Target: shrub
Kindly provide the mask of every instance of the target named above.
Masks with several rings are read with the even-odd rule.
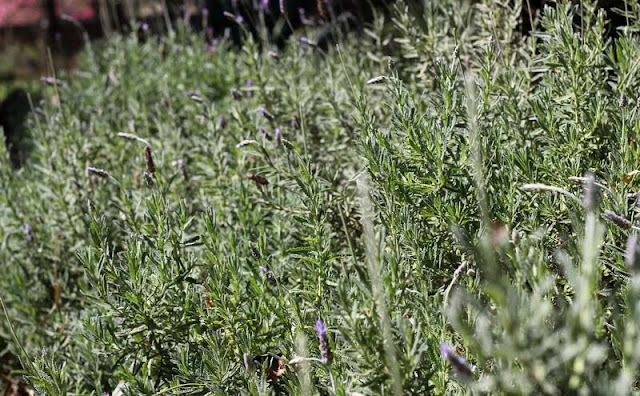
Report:
[[[53,84],[30,123],[34,149],[27,167],[12,171],[5,152],[0,172],[3,185],[0,282],[7,321],[1,328],[6,350],[22,360],[26,377],[37,390],[51,395],[74,394],[387,394],[514,393],[575,394],[632,393],[637,375],[638,246],[636,241],[637,135],[637,7],[628,7],[629,24],[614,41],[605,37],[605,14],[589,2],[546,9],[533,36],[521,37],[516,29],[519,2],[512,9],[493,3],[444,2],[428,4],[417,22],[407,10],[397,7],[392,29],[380,19],[365,34],[374,40],[346,38],[337,49],[324,52],[303,43],[276,55],[249,40],[241,51],[203,45],[203,38],[184,31],[162,38],[120,37],[85,54],[84,69],[66,84]],[[501,23],[514,29],[497,35]]]

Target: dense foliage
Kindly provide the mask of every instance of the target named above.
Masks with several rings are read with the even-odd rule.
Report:
[[[0,346],[8,379],[23,375],[37,391],[52,395],[266,394],[335,395],[491,393],[500,394],[631,394],[637,390],[640,338],[640,245],[636,239],[639,161],[640,4],[629,2],[624,12],[629,24],[609,39],[606,14],[590,2],[546,8],[531,35],[521,36],[518,28],[521,3],[450,1],[429,2],[418,17],[398,5],[392,22],[381,17],[361,36],[343,36],[338,47],[324,52],[313,46],[313,29],[281,53],[249,39],[241,50],[181,29],[164,37],[130,35],[87,51],[83,68],[72,77],[53,78],[30,123],[31,156],[23,169],[13,170],[5,151],[0,166],[0,292],[6,321],[0,322]]]

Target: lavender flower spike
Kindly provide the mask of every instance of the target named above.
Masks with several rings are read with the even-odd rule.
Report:
[[[259,269],[260,271],[266,279],[270,284],[275,285],[277,284],[274,274],[268,268],[264,266],[260,266]]]
[[[232,89],[234,88],[230,89],[230,93],[233,99],[236,100],[241,100],[243,96],[241,92],[236,89]]]
[[[467,363],[466,359],[456,354],[454,350],[445,343],[441,343],[440,347],[440,351],[441,355],[447,359],[457,374],[465,376],[470,377],[472,376],[473,370],[472,366]]]
[[[273,139],[272,138],[269,132],[264,127],[260,126],[259,128],[258,126],[258,131],[263,135],[265,139],[269,140]]]
[[[323,320],[316,320],[316,331],[320,344],[321,361],[326,364],[330,364],[333,356],[329,343],[327,333],[327,329]]]
[[[274,118],[273,114],[269,113],[263,106],[261,106],[256,110],[260,113],[261,113],[264,118],[271,122],[274,121],[275,116]]]
[[[24,226],[25,231],[27,239],[29,242],[33,241],[34,237],[33,231],[31,225],[28,223],[27,222]]]
[[[259,250],[255,245],[253,242],[249,241],[249,246],[251,254],[252,255],[254,259],[259,260],[261,259],[261,255]]]
[[[274,131],[275,135],[275,137],[276,145],[280,145],[282,141],[281,131],[279,127],[278,129],[277,126]]]
[[[226,11],[222,13],[226,18],[238,24],[239,25],[243,25],[244,21],[244,18],[240,15],[236,15],[227,11]]]
[[[624,230],[628,230],[632,227],[632,223],[627,219],[624,217],[619,215],[614,212],[609,210],[605,210],[604,213],[605,217],[615,225],[620,228]]]

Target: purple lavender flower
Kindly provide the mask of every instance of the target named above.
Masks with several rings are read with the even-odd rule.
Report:
[[[234,88],[230,89],[230,94],[234,100],[241,100],[243,96],[241,92],[236,89],[232,89]]]
[[[147,23],[143,23],[141,26],[141,30],[145,33],[147,33],[149,30],[149,25]]]
[[[269,0],[260,0],[258,6],[258,10],[261,12],[268,12],[269,10]]]
[[[227,11],[226,11],[222,13],[226,18],[240,25],[242,25],[244,22],[244,18],[240,15],[236,15]]]
[[[269,283],[273,285],[276,284],[276,280],[274,275],[268,268],[264,266],[260,266],[259,269],[262,274],[266,279]]]
[[[257,110],[259,113],[269,121],[274,121],[275,116],[274,118],[273,114],[269,113],[263,106],[260,106]]]
[[[279,0],[279,9],[281,14],[285,16],[287,16],[287,5],[286,0]]]
[[[632,227],[632,223],[629,220],[624,217],[619,215],[614,212],[609,210],[605,210],[604,212],[604,216],[615,225],[620,228],[624,230],[628,230]]]
[[[276,127],[274,132],[275,136],[275,141],[277,145],[280,145],[281,141],[282,141],[281,132],[280,128],[278,128]]]
[[[333,356],[329,343],[327,333],[327,329],[323,320],[320,319],[316,321],[316,327],[315,329],[320,343],[320,347],[321,361],[326,364],[330,364]]]
[[[303,7],[299,7],[298,10],[299,17],[302,24],[306,26],[307,26],[311,25],[311,21],[306,17],[306,12],[304,8]]]
[[[24,226],[25,231],[27,239],[29,242],[33,241],[34,237],[33,231],[31,225],[28,223],[27,222]]]
[[[100,395],[103,396],[110,396],[108,392],[104,392]]]
[[[259,260],[261,259],[261,255],[260,252],[253,242],[249,241],[249,246],[251,254],[252,255],[254,259]]]
[[[440,352],[443,357],[450,363],[453,369],[457,374],[462,375],[467,377],[471,377],[473,372],[473,368],[467,362],[464,358],[456,354],[454,350],[445,343],[441,343],[440,348]]]
[[[221,115],[218,120],[218,125],[220,129],[225,129],[227,125],[227,122],[225,117]]]
[[[249,97],[253,96],[252,88],[254,84],[254,83],[253,79],[247,79],[245,82],[246,88],[248,88],[248,90],[247,94]]]
[[[182,159],[178,159],[177,162],[178,168],[182,176],[185,181],[188,181],[189,177],[186,166],[185,161]]]
[[[264,127],[260,126],[259,128],[258,126],[258,131],[263,135],[265,139],[270,140],[271,140],[271,136],[269,132]]]
[[[203,7],[201,11],[203,18],[207,18],[209,14],[209,12],[208,8],[205,7],[204,9]]]

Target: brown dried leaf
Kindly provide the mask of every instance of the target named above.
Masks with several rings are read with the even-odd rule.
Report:
[[[252,180],[259,186],[264,186],[269,184],[268,180],[264,177],[256,174],[251,173],[247,173],[246,175],[247,179]]]
[[[640,173],[640,171],[639,170],[635,170],[631,172],[622,176],[622,181],[626,184],[630,183],[635,175],[639,173]]]

